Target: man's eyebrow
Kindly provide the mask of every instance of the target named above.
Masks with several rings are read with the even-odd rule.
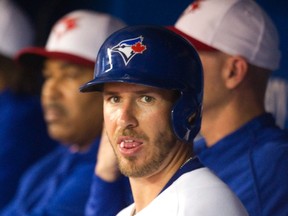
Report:
[[[104,90],[103,93],[103,95],[114,95],[121,94],[119,92],[115,91],[108,91]]]

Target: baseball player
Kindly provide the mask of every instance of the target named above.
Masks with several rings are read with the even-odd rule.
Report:
[[[90,95],[84,95],[79,93],[79,86],[93,78],[93,69],[97,51],[105,39],[114,31],[124,26],[123,22],[106,14],[83,10],[77,10],[66,15],[55,24],[50,34],[45,48],[35,47],[20,50],[17,60],[25,66],[34,69],[40,63],[41,67],[40,71],[33,71],[36,73],[41,71],[44,78],[41,97],[44,116],[50,136],[61,143],[60,147],[55,150],[25,173],[17,193],[12,201],[0,214],[2,216],[47,215],[76,216],[83,215],[89,194],[97,152],[103,124],[102,95],[98,94]],[[116,189],[113,193],[119,193]]]
[[[205,165],[214,171],[239,197],[251,216],[268,215],[288,215],[288,207],[287,203],[288,197],[288,133],[278,128],[272,115],[266,112],[264,106],[264,97],[267,83],[272,71],[278,68],[280,54],[277,30],[271,20],[259,5],[254,0],[219,0],[217,1],[196,1],[188,7],[175,24],[175,30],[191,41],[198,50],[204,69],[204,82],[203,117],[201,132],[204,138],[194,143],[194,150]]]
[[[202,67],[198,54],[190,43],[178,35],[162,27],[148,26],[132,26],[120,30],[110,36],[100,48],[96,62],[94,79],[81,87],[81,92],[91,92],[98,91],[103,92],[104,104],[104,117],[106,133],[116,156],[120,171],[129,178],[134,200],[132,204],[119,213],[118,216],[127,215],[182,215],[247,215],[246,210],[238,199],[223,182],[208,169],[204,168],[192,151],[193,140],[200,128],[203,90]]]

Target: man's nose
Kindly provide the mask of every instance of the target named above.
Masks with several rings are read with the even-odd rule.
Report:
[[[60,85],[58,81],[55,79],[53,80],[45,81],[42,88],[42,97],[52,99],[57,99],[60,95],[61,94],[59,89]]]
[[[127,103],[123,103],[122,108],[121,106],[120,116],[118,120],[118,125],[122,127],[121,128],[125,129],[126,128],[133,128],[137,126],[138,125],[137,114],[137,108],[135,107],[136,105],[131,102],[125,102]]]

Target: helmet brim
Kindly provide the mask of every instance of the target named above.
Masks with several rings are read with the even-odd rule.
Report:
[[[123,71],[117,70],[111,71],[105,77],[105,74],[99,76],[80,87],[80,91],[83,92],[103,91],[103,85],[106,83],[126,83],[142,85],[171,90],[175,90],[184,89],[185,87],[179,82],[176,79],[169,82],[166,80],[154,78],[150,76],[146,77],[142,74],[145,74],[140,72],[132,69],[127,69],[124,74],[126,75],[122,76],[119,76],[119,74],[123,74]],[[137,74],[136,76],[134,75]]]

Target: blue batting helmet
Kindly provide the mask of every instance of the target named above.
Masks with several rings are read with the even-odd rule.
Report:
[[[124,82],[144,85],[173,90],[180,92],[180,96],[173,107],[171,113],[172,126],[177,137],[183,141],[191,143],[200,130],[203,92],[203,78],[202,65],[198,54],[193,46],[185,39],[173,32],[163,27],[153,26],[131,26],[122,29],[112,34],[104,43],[100,49],[96,61],[94,79],[84,85],[80,89],[81,92],[101,91],[104,83],[113,82]]]

